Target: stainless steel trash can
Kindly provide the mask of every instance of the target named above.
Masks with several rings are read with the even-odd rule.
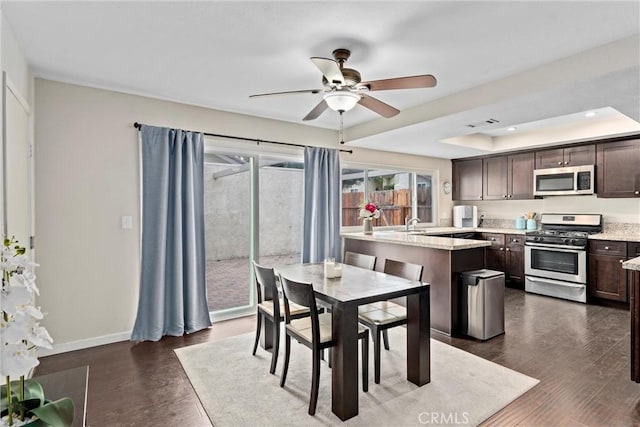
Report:
[[[484,269],[461,273],[462,295],[462,302],[465,306],[462,310],[463,316],[462,327],[467,335],[482,340],[486,340],[504,333],[504,286],[505,278],[503,272]]]

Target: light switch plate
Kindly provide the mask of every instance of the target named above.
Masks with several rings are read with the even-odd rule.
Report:
[[[132,229],[133,224],[132,217],[133,216],[122,216],[121,221],[121,228],[124,229]]]

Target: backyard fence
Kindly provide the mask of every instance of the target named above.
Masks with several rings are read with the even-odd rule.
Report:
[[[383,190],[370,192],[366,201],[374,203],[381,209],[382,213],[380,218],[373,220],[373,226],[398,225],[403,225],[406,216],[412,216],[411,199],[411,189],[397,189],[395,190]],[[364,192],[345,192],[342,196],[342,226],[354,226],[362,224],[362,219],[358,218],[359,211],[365,201],[365,197]],[[432,222],[432,213],[431,204],[424,204],[432,199],[424,192],[419,190],[418,199],[418,217],[425,222]]]

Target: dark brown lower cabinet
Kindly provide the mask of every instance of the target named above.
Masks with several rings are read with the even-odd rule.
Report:
[[[621,263],[627,259],[627,242],[598,240],[589,242],[589,265],[587,291],[589,296],[592,297],[623,302],[627,302],[628,298],[627,285],[628,287],[627,270],[623,269]]]
[[[510,287],[522,289],[524,285],[524,236],[520,235],[508,235],[497,233],[479,233],[478,238],[482,240],[487,240],[492,242],[492,246],[485,248],[485,268],[493,270],[500,271],[505,273],[505,284]]]
[[[505,279],[510,286],[517,288],[524,289],[524,236],[520,235],[506,235],[505,238],[506,242],[505,255]]]
[[[640,382],[640,271],[629,271],[629,280],[631,332],[631,381]]]

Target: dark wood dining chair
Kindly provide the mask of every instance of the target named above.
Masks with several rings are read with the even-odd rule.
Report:
[[[382,333],[385,349],[389,350],[387,330],[407,323],[407,316],[406,307],[394,301],[381,301],[364,305],[359,307],[359,322],[370,328],[374,346],[374,383],[380,384],[380,347],[381,335]],[[417,281],[421,279],[423,269],[422,265],[401,262],[388,259],[385,262],[384,272],[388,274],[401,277],[410,280]]]
[[[376,261],[376,256],[358,253],[347,251],[345,251],[344,260],[344,264],[346,264],[370,270],[374,270]]]
[[[274,374],[276,369],[279,349],[281,323],[284,319],[284,306],[282,301],[280,300],[274,270],[260,265],[254,261],[253,264],[255,276],[255,282],[258,302],[257,307],[257,323],[256,334],[252,354],[255,356],[259,340],[263,318],[272,322],[273,343],[270,373]],[[295,319],[309,316],[309,308],[291,304],[290,311],[292,318]]]
[[[289,363],[292,337],[299,342],[312,350],[312,382],[308,414],[314,415],[316,409],[319,389],[321,352],[332,347],[337,343],[332,334],[332,313],[319,313],[316,303],[313,287],[311,283],[296,282],[280,275],[280,282],[282,287],[285,312],[285,358],[280,382],[280,386],[284,387],[287,375]],[[368,345],[369,333],[367,329],[359,325],[358,338],[361,342],[362,376],[362,387],[364,392],[368,392]],[[309,308],[310,316],[300,319],[294,319],[291,313],[292,303]]]

